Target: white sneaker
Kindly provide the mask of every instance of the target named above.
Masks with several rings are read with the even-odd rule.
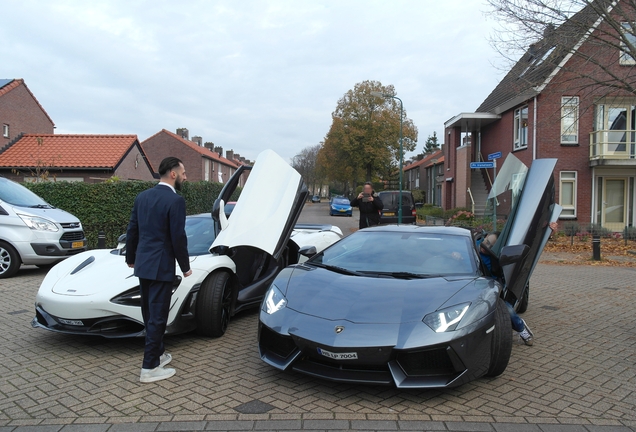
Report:
[[[524,330],[520,332],[519,331],[519,335],[525,344],[529,346],[532,346],[534,342],[533,337],[534,339],[534,335],[533,333],[524,321],[522,320],[524,324]]]
[[[171,362],[172,358],[171,354],[167,353],[164,353],[160,358],[160,362],[159,367],[164,367]]]
[[[149,383],[169,378],[175,375],[176,370],[172,368],[164,368],[160,366],[153,369],[146,369],[142,368],[140,376],[140,382],[145,383]]]

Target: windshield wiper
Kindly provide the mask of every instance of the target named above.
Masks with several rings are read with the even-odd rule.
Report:
[[[322,268],[338,273],[346,275],[358,276],[362,276],[362,274],[358,272],[337,266],[329,265],[322,263],[308,261],[308,262],[304,263],[307,264]]]
[[[47,204],[38,204],[29,206],[31,208],[37,208],[46,209],[53,208],[53,207]]]
[[[387,276],[399,279],[422,279],[442,277],[441,275],[437,274],[424,274],[408,272],[400,271],[402,272],[363,272],[366,274],[374,274],[380,276]]]

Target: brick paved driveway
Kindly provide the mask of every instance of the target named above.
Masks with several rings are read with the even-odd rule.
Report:
[[[109,340],[98,338],[67,336],[31,328],[34,295],[45,272],[35,268],[22,270],[16,278],[0,281],[0,426],[51,424],[190,421],[205,426],[206,421],[239,420],[254,425],[253,420],[288,421],[347,420],[350,426],[355,421],[386,420],[394,423],[378,423],[378,428],[398,426],[397,421],[412,420],[451,423],[457,421],[473,422],[636,426],[636,324],[634,308],[636,303],[636,269],[626,268],[556,266],[539,264],[531,284],[530,306],[524,317],[535,332],[536,342],[534,348],[515,343],[510,365],[503,375],[495,379],[482,379],[457,389],[442,391],[397,390],[393,388],[335,384],[292,373],[279,373],[258,360],[256,344],[257,313],[244,313],[232,321],[228,333],[221,339],[207,339],[189,335],[171,337],[166,341],[178,374],[175,378],[150,385],[137,383],[143,344],[141,340]]]

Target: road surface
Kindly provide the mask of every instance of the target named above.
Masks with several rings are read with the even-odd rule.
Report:
[[[297,223],[325,224],[331,224],[339,227],[345,236],[357,231],[359,222],[359,213],[358,209],[354,207],[352,217],[340,216],[329,216],[329,202],[322,202],[320,203],[306,203]]]

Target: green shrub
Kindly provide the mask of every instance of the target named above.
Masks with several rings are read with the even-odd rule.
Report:
[[[418,218],[424,220],[426,219],[426,216],[444,218],[444,211],[441,207],[437,207],[432,204],[424,204],[422,207],[416,210]]]
[[[590,224],[585,227],[585,232],[592,236],[597,235],[604,238],[608,238],[613,236],[613,231],[607,228],[603,227],[599,224]]]
[[[52,205],[75,215],[82,223],[88,242],[89,248],[95,248],[97,244],[97,237],[100,230],[105,231],[107,248],[116,246],[118,236],[125,233],[134,201],[137,194],[154,186],[156,182],[124,181],[115,181],[94,184],[79,182],[56,182],[22,183],[31,190]],[[210,212],[214,201],[218,196],[224,184],[205,182],[185,182],[180,193],[186,201],[186,210],[188,214],[194,214]],[[237,191],[231,199],[236,200],[241,191]]]
[[[425,200],[425,192],[421,190],[417,189],[411,191],[412,195],[413,195],[414,203],[423,203]]]

